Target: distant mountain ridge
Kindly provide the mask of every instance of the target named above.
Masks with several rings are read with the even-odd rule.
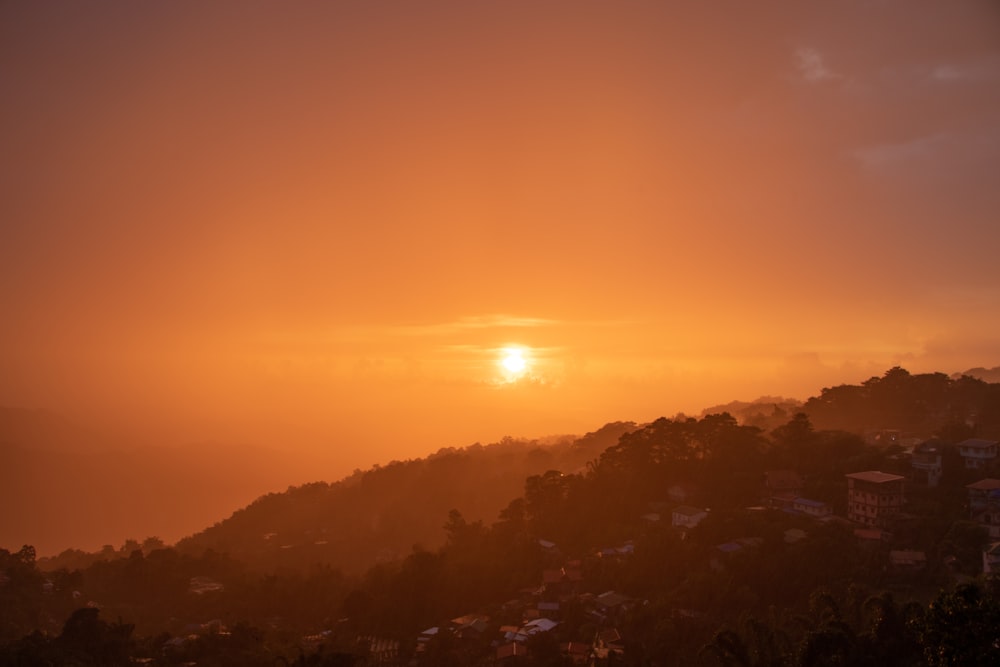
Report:
[[[730,414],[742,424],[754,426],[769,431],[787,422],[789,418],[802,409],[803,402],[795,399],[772,396],[764,396],[752,401],[734,401],[707,408],[701,412],[700,416],[724,413]]]
[[[950,377],[956,380],[963,376],[968,376],[976,378],[989,383],[996,383],[1000,382],[1000,365],[989,369],[982,367],[978,367],[967,370],[961,373],[953,373]]]

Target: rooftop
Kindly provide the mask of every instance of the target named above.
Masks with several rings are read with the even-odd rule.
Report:
[[[968,439],[957,444],[961,448],[986,449],[992,447],[996,447],[999,441],[982,439]]]
[[[902,476],[878,471],[867,471],[847,474],[846,477],[857,480],[875,483],[882,483],[906,479]]]
[[[918,565],[925,564],[927,560],[925,553],[921,551],[907,550],[892,550],[889,554],[889,561],[895,565]]]
[[[990,490],[1000,489],[1000,480],[990,478],[986,478],[965,486],[968,489],[973,490],[992,491]]]

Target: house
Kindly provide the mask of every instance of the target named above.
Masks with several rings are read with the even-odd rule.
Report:
[[[1000,502],[998,504],[974,516],[973,519],[985,528],[990,539],[1000,539]]]
[[[537,609],[539,614],[539,618],[544,617],[542,616],[549,617],[558,616],[560,611],[560,602],[556,601],[539,601],[537,604]]]
[[[188,591],[197,595],[203,595],[207,593],[218,592],[224,591],[224,586],[221,582],[206,576],[195,576],[190,579]]]
[[[921,551],[903,550],[891,550],[889,553],[889,565],[894,571],[904,573],[910,573],[920,571],[926,567],[927,560],[925,552]]]
[[[988,574],[1000,572],[1000,542],[992,542],[983,552],[983,573]]]
[[[804,484],[802,478],[795,470],[775,470],[765,472],[763,499],[764,504],[778,509],[790,508],[795,498],[799,496]]]
[[[538,618],[527,623],[520,628],[517,635],[517,640],[522,640],[535,634],[550,631],[560,623],[547,618]]]
[[[991,497],[995,496],[1000,490],[1000,480],[990,478],[986,478],[965,486],[968,492],[968,500],[970,512],[972,516],[986,509],[991,503]]]
[[[560,653],[565,656],[571,659],[574,665],[586,665],[591,664],[593,649],[592,645],[579,642],[567,642],[559,644]]]
[[[497,647],[496,652],[496,661],[501,664],[514,663],[519,658],[528,656],[528,650],[524,645],[516,642],[511,642]]]
[[[904,499],[904,477],[879,471],[867,471],[847,474],[848,484],[848,519],[871,527],[886,528],[890,520],[901,514]]]
[[[421,632],[417,639],[418,645],[422,645],[428,642],[440,632],[440,628],[438,626],[434,626],[425,630]]]
[[[672,509],[672,526],[686,529],[693,528],[699,524],[708,514],[707,510],[695,508],[690,506],[683,505]]]
[[[385,665],[396,664],[399,657],[400,647],[400,641],[393,639],[389,639],[376,636],[363,636],[358,638],[358,645],[367,649],[367,664],[372,665]],[[323,633],[325,636],[329,631]]]
[[[919,483],[924,484],[933,488],[939,484],[942,474],[942,452],[944,444],[938,440],[930,440],[915,446],[911,456],[911,466],[913,470],[913,479]]]
[[[619,656],[624,656],[625,646],[621,635],[617,628],[611,628],[600,631],[595,641],[594,652],[596,658],[606,660],[610,658],[612,654]]]
[[[889,543],[892,539],[892,535],[886,531],[876,528],[860,528],[853,531],[854,535],[862,546],[873,546],[885,543]]]
[[[833,512],[832,507],[826,503],[819,501],[799,497],[794,499],[792,506],[792,510],[817,518],[821,518],[831,516]]]
[[[969,494],[968,499],[971,518],[983,526],[987,531],[990,538],[995,540],[1000,538],[1000,480],[990,479],[985,479],[966,486]]]
[[[469,614],[451,620],[452,631],[456,636],[463,637],[472,637],[480,635],[489,627],[489,617],[475,614]]]
[[[709,559],[709,565],[713,570],[720,571],[725,568],[725,560],[733,554],[744,552],[744,549],[758,547],[763,543],[763,539],[759,537],[745,537],[743,538],[738,538],[732,541],[716,545],[715,550]]]
[[[634,602],[631,598],[614,591],[607,591],[594,597],[593,602],[595,617],[603,621],[619,617],[630,609]]]
[[[960,454],[964,460],[966,469],[979,469],[987,466],[996,460],[998,453],[998,442],[994,440],[976,439],[968,439],[961,442],[957,445]]]

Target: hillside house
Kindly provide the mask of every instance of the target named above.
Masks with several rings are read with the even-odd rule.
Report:
[[[707,510],[684,505],[672,509],[672,526],[677,528],[688,529],[693,528],[699,524],[708,514]]]
[[[976,439],[968,439],[957,444],[959,453],[964,460],[966,469],[979,469],[987,467],[997,459],[998,451],[998,442],[994,440]]]
[[[879,471],[867,471],[847,474],[848,484],[848,519],[867,526],[886,528],[890,520],[900,514],[904,501],[904,477]]]
[[[983,573],[988,574],[1000,572],[1000,542],[993,542],[986,547],[983,552]]]
[[[911,466],[913,470],[913,480],[933,488],[939,484],[943,472],[942,460],[943,442],[932,440],[920,444],[915,447],[911,456]]]
[[[798,497],[793,500],[792,509],[795,511],[816,518],[822,518],[832,516],[833,512],[832,507],[827,503],[806,498]]]
[[[763,495],[762,501],[768,506],[781,509],[791,509],[794,501],[800,494],[804,485],[802,478],[795,470],[775,470],[765,472]]]
[[[968,503],[970,511],[970,515],[973,516],[987,508],[991,503],[991,499],[995,501],[1000,493],[1000,480],[990,478],[986,478],[965,486],[968,493]]]
[[[995,540],[1000,538],[1000,480],[992,479],[984,479],[967,486],[970,517],[986,529],[990,538]]]
[[[594,600],[596,608],[603,619],[610,619],[618,618],[632,607],[635,601],[626,596],[614,591],[608,591],[597,596]]]
[[[511,642],[497,646],[496,653],[496,658],[497,664],[518,664],[522,659],[526,659],[528,655],[528,649],[522,644],[515,642]]]
[[[912,550],[891,550],[889,553],[889,566],[893,571],[901,573],[913,573],[921,571],[926,567],[927,559],[925,552]]]

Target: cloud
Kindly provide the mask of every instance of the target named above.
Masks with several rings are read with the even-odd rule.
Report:
[[[942,133],[928,136],[919,137],[902,142],[881,144],[864,147],[855,151],[855,155],[866,168],[878,168],[889,167],[901,163],[932,158],[940,149],[947,139]]]
[[[931,78],[938,81],[952,81],[968,79],[974,79],[975,75],[969,70],[949,65],[938,65],[931,70]]]
[[[387,328],[386,332],[398,335],[419,336],[447,335],[471,330],[550,327],[562,324],[559,320],[506,315],[502,314],[487,314],[489,315],[470,316],[447,322],[415,325],[399,325]]]
[[[942,62],[930,68],[929,75],[930,80],[938,83],[979,82],[995,81],[998,77],[998,68],[1000,68],[1000,55],[992,53],[973,58],[963,58],[960,63],[953,62]]]
[[[818,49],[807,47],[797,49],[795,54],[796,58],[796,66],[805,81],[812,83],[817,83],[828,80],[843,78],[840,74],[835,72],[828,67],[824,56]]]
[[[851,154],[864,170],[873,175],[892,176],[908,186],[912,197],[928,196],[933,193],[941,199],[945,192],[955,212],[963,210],[967,213],[973,202],[980,200],[988,202],[996,202],[992,176],[1000,160],[1000,132],[997,128],[979,124],[969,124],[964,127],[909,137],[903,141],[875,143],[855,149]]]

